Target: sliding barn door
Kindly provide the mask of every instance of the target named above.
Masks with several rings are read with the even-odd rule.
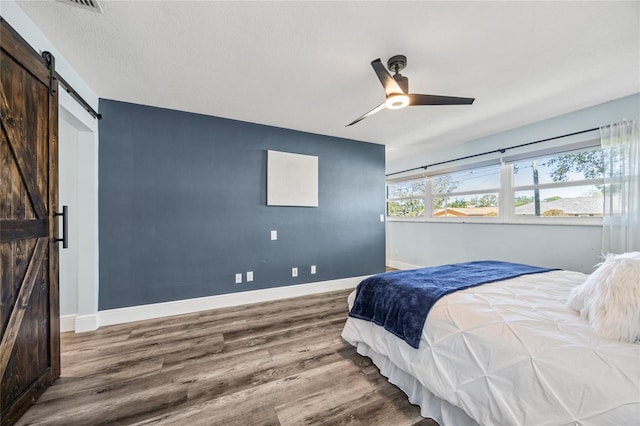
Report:
[[[1,320],[0,375],[2,379],[0,390],[0,422],[2,426],[13,424],[51,383],[60,375],[59,355],[58,250],[53,236],[57,229],[54,213],[57,207],[57,133],[58,113],[57,82],[51,76],[48,63],[34,51],[2,19],[0,38],[0,250],[0,316]]]

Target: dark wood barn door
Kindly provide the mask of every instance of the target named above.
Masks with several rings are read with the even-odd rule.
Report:
[[[1,320],[0,373],[2,380],[0,390],[0,425],[12,425],[51,383],[60,375],[59,350],[58,249],[54,240],[57,230],[57,220],[53,219],[57,208],[57,155],[58,105],[56,80],[51,77],[49,65],[1,18],[0,41],[0,274],[0,316]]]

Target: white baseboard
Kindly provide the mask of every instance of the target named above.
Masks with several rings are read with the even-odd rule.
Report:
[[[357,284],[369,276],[361,276],[320,282],[296,285],[249,291],[167,302],[106,310],[98,312],[98,322],[100,326],[105,326],[189,313],[248,304],[295,297],[338,290],[355,288]],[[76,323],[76,333],[78,331]]]
[[[92,331],[96,330],[98,327],[98,315],[93,314],[91,315],[77,315],[75,318],[75,331],[76,333]]]
[[[66,332],[75,331],[75,322],[77,315],[78,314],[69,314],[67,315],[61,315],[60,318],[60,332]]]
[[[386,259],[386,264],[387,266],[402,270],[414,269],[423,268],[423,266],[415,265],[394,260],[390,259]]]

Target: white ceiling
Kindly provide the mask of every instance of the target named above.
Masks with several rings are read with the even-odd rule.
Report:
[[[55,1],[17,1],[20,6],[100,97],[193,112],[387,145],[387,160],[402,157],[403,149],[459,143],[628,95],[640,92],[640,1],[591,1],[501,1],[345,2],[305,1],[267,2],[103,1],[103,15]],[[406,54],[409,63],[403,74],[409,78],[411,92],[477,98],[472,106],[432,106],[380,112],[351,127],[344,126],[383,101],[385,92],[369,64],[379,56],[385,64],[390,55]]]

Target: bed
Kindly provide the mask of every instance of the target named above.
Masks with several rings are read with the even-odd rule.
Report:
[[[358,353],[371,359],[389,381],[404,391],[412,403],[419,405],[423,416],[433,418],[442,426],[481,425],[640,425],[640,345],[601,338],[579,314],[566,306],[570,290],[584,282],[588,276],[580,272],[554,270],[523,275],[453,292],[441,298],[432,306],[422,329],[417,350],[399,336],[374,322],[349,316],[341,336],[356,348]],[[350,312],[355,304],[356,290],[348,298]]]

